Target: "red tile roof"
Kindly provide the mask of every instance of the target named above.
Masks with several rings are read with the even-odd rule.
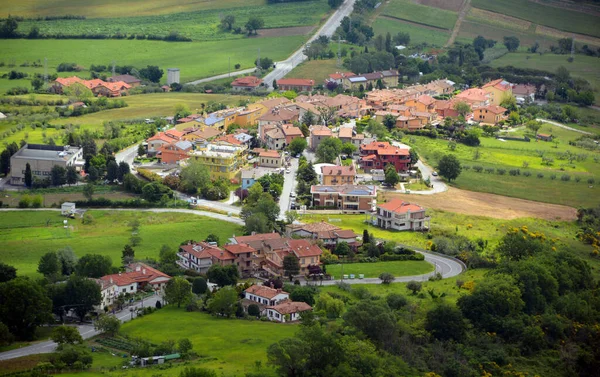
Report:
[[[278,151],[274,150],[266,150],[268,151],[264,151],[260,152],[259,157],[276,158],[280,158],[281,156]]]
[[[277,80],[277,85],[296,86],[314,86],[314,80],[310,79],[285,78],[283,79]]]
[[[281,126],[281,129],[286,136],[303,136],[302,131],[297,127],[291,124],[285,124]]]
[[[165,130],[165,134],[173,137],[177,139],[180,139],[184,134],[184,133],[175,129],[170,129],[166,131]]]
[[[286,292],[279,289],[276,289],[265,286],[259,285],[252,285],[252,286],[246,289],[245,292],[258,296],[269,299],[271,299],[280,294],[284,294],[289,296],[289,293]]]
[[[332,136],[332,132],[328,127],[324,126],[313,126],[311,130],[310,131],[311,135],[318,136]]]
[[[341,79],[345,77],[351,77],[355,76],[355,74],[351,72],[335,72],[337,73],[329,74],[329,78],[330,78],[333,80],[337,80]]]
[[[263,81],[263,80],[254,76],[246,76],[248,77],[243,77],[237,78],[233,81],[231,85],[233,86],[244,87],[251,87],[253,88],[259,86]]]
[[[339,138],[350,138],[353,136],[353,132],[352,128],[348,127],[341,127],[339,130]]]
[[[507,110],[507,109],[500,106],[492,105],[488,106],[487,106],[477,109],[478,110],[486,110],[495,114],[502,114],[506,112]]]
[[[265,240],[272,239],[280,239],[281,237],[279,233],[272,232],[274,233],[269,233],[255,234],[246,236],[242,236],[234,237],[237,243],[247,243],[253,241]]]
[[[386,203],[378,205],[378,207],[396,213],[405,213],[409,211],[412,212],[416,212],[424,210],[424,208],[416,204],[412,204],[404,201],[400,199],[394,199]]]
[[[312,310],[311,306],[304,302],[298,302],[291,301],[283,303],[273,306],[268,306],[267,309],[271,309],[276,311],[281,314],[289,314],[302,312]]]
[[[147,139],[147,141],[161,140],[166,142],[169,143],[174,142],[172,141],[179,140],[169,136],[162,132],[160,132]]]
[[[356,171],[352,165],[348,166],[323,166],[321,170],[323,175],[327,175],[327,176],[331,175],[340,176],[354,176],[356,175]]]
[[[242,244],[234,244],[224,245],[223,248],[224,249],[229,252],[233,254],[251,253],[255,253],[256,251],[255,249],[244,243],[240,243]]]
[[[361,152],[374,152],[378,155],[406,155],[406,156],[410,154],[409,149],[393,146],[388,142],[374,141],[365,145],[361,145]]]
[[[493,87],[502,91],[505,91],[511,88],[510,84],[503,79],[501,78],[489,82],[482,86],[482,88]]]
[[[289,239],[288,242],[289,247],[294,253],[298,258],[316,256],[322,255],[322,251],[317,245],[313,244],[307,240],[301,239],[293,240],[295,239]]]
[[[112,282],[118,286],[124,286],[136,283],[149,283],[158,278],[165,278],[170,281],[170,276],[147,265],[142,263],[135,263],[128,266],[128,269],[132,269],[133,271],[103,276],[100,279],[104,281]]]
[[[232,134],[227,134],[229,135],[224,135],[219,137],[214,140],[217,141],[222,141],[226,142],[230,144],[237,145],[242,145],[243,143],[239,140]]]

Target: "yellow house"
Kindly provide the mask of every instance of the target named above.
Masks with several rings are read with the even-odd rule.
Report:
[[[261,115],[261,110],[259,107],[255,107],[255,108],[242,111],[236,114],[234,122],[235,123],[243,127],[256,125],[258,123],[258,119]]]
[[[248,111],[258,110],[258,114],[256,116],[256,120],[262,116],[267,113],[272,109],[276,107],[281,107],[291,102],[291,101],[284,97],[276,97],[278,98],[273,98],[251,104],[248,105],[247,108]]]
[[[322,184],[327,186],[338,185],[354,185],[356,182],[356,170],[353,165],[348,166],[322,166]]]
[[[504,113],[508,110],[504,108],[499,106],[490,105],[490,106],[483,107],[475,109],[474,112],[473,120],[477,121],[481,123],[492,124],[496,124],[501,121],[507,118]]]
[[[190,158],[195,159],[207,167],[210,173],[210,179],[215,180],[222,178],[229,180],[234,179],[245,162],[244,159],[244,149],[240,147],[211,144],[209,144],[204,147],[195,151],[190,154]]]
[[[404,105],[413,108],[419,112],[429,112],[435,110],[435,99],[427,95],[422,95],[415,99],[411,99],[405,102]]]
[[[512,86],[508,82],[503,79],[498,79],[489,82],[481,87],[485,92],[489,94],[490,104],[498,106],[505,100],[512,96]]]

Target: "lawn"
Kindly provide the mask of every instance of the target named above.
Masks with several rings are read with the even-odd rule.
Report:
[[[180,69],[182,83],[227,72],[230,58],[232,66],[240,63],[241,69],[253,67],[259,48],[261,57],[268,57],[277,61],[285,58],[302,44],[307,36],[297,35],[293,36],[271,37],[199,42],[170,42],[137,40],[0,40],[0,48],[3,53],[0,62],[14,62],[19,65],[26,61],[30,62],[47,58],[50,74],[61,62],[73,62],[88,69],[93,64],[110,65],[113,61],[118,65],[133,65],[139,69],[149,65],[156,65],[165,70],[162,82],[166,81],[166,68],[176,67]],[[84,76],[90,75],[84,72]]]
[[[458,17],[458,13],[442,9],[418,4],[410,0],[390,0],[382,12],[383,15],[436,27],[439,28],[451,30],[454,26]]]
[[[440,47],[444,45],[450,36],[449,32],[439,29],[431,28],[426,26],[422,26],[412,23],[394,19],[379,16],[372,25],[374,30],[375,35],[381,34],[384,35],[389,31],[392,36],[400,32],[408,33],[410,36],[410,45],[414,45],[424,43]]]
[[[139,234],[142,239],[141,245],[134,247],[138,259],[157,258],[161,246],[165,244],[175,248],[182,242],[189,239],[202,240],[210,233],[215,233],[224,242],[234,234],[242,234],[241,228],[233,224],[190,214],[170,213],[154,213],[135,211],[103,211],[93,210],[88,212],[95,218],[95,225],[83,225],[80,219],[69,220],[69,230],[63,228],[63,217],[57,212],[37,212],[31,211],[3,212],[0,222],[0,243],[2,247],[0,253],[0,260],[17,268],[20,275],[38,276],[36,270],[39,259],[44,253],[68,246],[72,247],[78,256],[94,253],[111,256],[114,266],[119,266],[123,247],[129,242],[130,232],[127,224],[134,218],[138,218],[141,224]]]
[[[459,37],[466,38],[471,41],[476,37],[480,35],[496,41],[501,44],[505,36],[516,36],[520,41],[520,50],[524,51],[536,42],[541,46],[541,50],[545,50],[549,49],[551,45],[557,45],[557,39],[547,36],[541,35],[529,30],[521,30],[505,27],[496,23],[490,23],[489,20],[481,18],[468,18],[462,22],[459,32]]]
[[[307,61],[295,67],[291,72],[286,75],[286,77],[293,78],[313,79],[316,85],[323,84],[328,77],[329,74],[342,71],[348,71],[343,67],[337,67],[337,59],[331,59],[329,60],[315,60]],[[334,47],[334,51],[337,52],[337,47]]]
[[[445,140],[411,136],[412,144],[423,158],[433,167],[444,154],[455,154],[464,165],[507,170],[505,175],[478,173],[472,169],[463,171],[456,181],[452,183],[456,187],[473,191],[485,192],[544,202],[567,205],[572,207],[597,205],[600,194],[600,186],[587,183],[590,178],[600,182],[600,162],[596,162],[600,157],[600,152],[589,151],[568,145],[568,141],[578,139],[582,134],[545,124],[538,132],[543,133],[551,133],[558,137],[558,148],[551,142],[536,142],[503,141],[486,137],[481,138],[481,146],[476,148],[458,144],[455,151],[450,150]],[[566,160],[559,160],[557,154],[568,152],[576,154],[585,154],[588,158],[584,161],[570,163]],[[555,160],[551,166],[543,165],[539,152]],[[521,175],[509,176],[509,169],[520,169]],[[561,177],[566,174],[570,176],[570,181],[562,181]],[[480,151],[480,157],[475,161],[475,151]],[[526,171],[532,173],[529,177],[522,175]],[[537,174],[543,174],[544,178],[537,178]],[[554,174],[555,180],[550,179]],[[529,167],[524,167],[525,162]]]
[[[73,20],[25,21],[19,23],[18,31],[25,34],[29,32],[33,26],[37,26],[41,34],[54,35],[78,35],[89,33],[107,35],[114,35],[118,33],[129,35],[149,35],[166,36],[172,31],[177,31],[181,35],[196,41],[235,39],[249,39],[244,33],[234,34],[229,31],[225,31],[220,28],[221,19],[225,14],[235,16],[235,26],[243,28],[250,17],[261,17],[264,21],[264,29],[287,27],[318,25],[330,8],[325,1],[305,1],[298,2],[271,4],[250,4],[233,8],[204,9],[196,11],[175,13],[164,15],[149,15],[143,16],[136,14],[126,13],[114,18],[90,18]]]
[[[558,67],[562,65],[575,77],[579,77],[588,80],[595,89],[596,100],[596,104],[600,104],[600,65],[597,58],[580,55],[576,55],[574,61],[570,63],[567,61],[568,55],[546,54],[541,55],[525,53],[509,53],[490,63],[494,67],[510,66],[525,68],[531,68],[555,72]]]
[[[343,274],[346,275],[354,274],[357,279],[359,274],[364,274],[364,278],[377,278],[381,273],[386,272],[390,273],[397,277],[404,276],[419,275],[431,272],[435,267],[424,261],[386,261],[388,262],[364,263],[355,263],[340,265],[341,264],[327,265],[326,270],[328,274],[333,275],[336,279],[340,279],[342,276],[342,266],[343,268]]]
[[[169,339],[177,340],[183,338],[187,338],[191,340],[194,346],[193,350],[201,356],[200,360],[190,363],[207,368],[216,370],[219,375],[230,376],[240,376],[254,368],[256,360],[263,364],[263,372],[267,375],[271,374],[271,368],[266,365],[266,350],[269,345],[287,337],[292,337],[296,331],[297,325],[291,324],[280,324],[268,322],[217,318],[204,313],[192,312],[186,312],[182,309],[168,307],[160,311],[123,325],[122,334],[129,336],[142,337],[147,340],[157,344]],[[169,375],[176,375],[168,371]]]
[[[600,28],[598,28],[599,18],[589,13],[579,12],[556,7],[548,6],[536,2],[523,0],[472,0],[473,7],[487,10],[511,16],[554,28],[566,31],[595,36],[600,38]]]

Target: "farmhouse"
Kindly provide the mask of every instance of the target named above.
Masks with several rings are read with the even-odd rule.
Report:
[[[286,91],[293,90],[297,92],[309,92],[313,90],[314,84],[314,80],[310,79],[285,78],[276,81],[279,90]]]
[[[311,306],[304,302],[295,302],[286,302],[273,306],[267,307],[266,312],[267,318],[276,321],[284,323],[299,320],[304,312],[312,310]]]
[[[513,84],[512,89],[512,93],[515,97],[518,102],[522,102],[529,101],[533,102],[535,99],[536,88],[534,85],[524,84]]]
[[[145,288],[146,286],[150,286],[155,292],[161,292],[171,278],[170,276],[143,263],[133,263],[126,267],[126,272],[104,276],[99,279],[116,285],[119,294],[126,293],[134,293]]]
[[[141,85],[141,80],[137,78],[134,76],[128,74],[124,74],[122,75],[118,75],[107,78],[107,81],[112,83],[119,82],[123,82],[131,86],[132,87],[136,87]]]
[[[11,178],[10,183],[14,185],[23,185],[25,182],[25,174],[26,166],[29,162],[32,174],[32,177],[40,179],[50,178],[52,167],[59,166],[65,168],[73,166],[79,171],[83,166],[83,149],[78,147],[45,145],[39,144],[26,144],[20,149],[10,158],[11,174]]]
[[[276,289],[265,286],[259,285],[253,285],[244,291],[244,298],[251,301],[264,305],[276,305],[289,299],[289,293],[285,292],[280,289]]]
[[[292,224],[286,225],[286,235],[289,237],[297,237],[314,239],[323,242],[324,245],[329,248],[334,248],[340,242],[347,242],[351,247],[355,247],[360,244],[356,239],[358,235],[351,230],[343,230],[336,226],[323,221],[306,224]]]
[[[254,76],[247,76],[245,77],[240,77],[235,79],[231,84],[232,89],[235,91],[252,91],[256,89],[262,85],[263,80]]]
[[[395,199],[391,201],[377,206],[376,219],[375,225],[384,229],[403,230],[426,230],[430,228],[430,217],[426,216],[424,208],[418,205],[405,202],[400,199]]]
[[[536,136],[536,137],[538,140],[547,141],[552,141],[553,139],[553,135],[547,134],[542,134],[538,133]]]

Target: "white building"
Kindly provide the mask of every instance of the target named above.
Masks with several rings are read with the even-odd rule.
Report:
[[[26,144],[13,155],[10,160],[11,172],[11,184],[16,185],[23,185],[25,181],[25,169],[28,162],[32,173],[32,177],[41,179],[50,178],[52,168],[57,165],[66,168],[73,166],[79,171],[84,166],[83,153],[83,149],[78,147],[64,146],[57,146],[37,144]]]
[[[313,310],[311,306],[304,302],[297,302],[289,301],[276,305],[267,307],[266,312],[266,316],[271,320],[280,322],[284,323],[294,321],[301,319],[302,313],[308,311]]]
[[[395,199],[391,201],[377,206],[376,217],[376,221],[373,225],[386,229],[392,229],[400,231],[407,230],[428,230],[430,227],[430,217],[426,216],[424,208],[418,205],[405,202],[400,199]]]
[[[177,68],[168,68],[167,71],[167,85],[170,85],[174,83],[180,83],[180,70]]]
[[[256,302],[262,305],[268,305],[273,306],[285,301],[289,300],[289,293],[285,292],[280,289],[276,289],[265,286],[258,285],[254,285],[244,290],[245,299]]]

